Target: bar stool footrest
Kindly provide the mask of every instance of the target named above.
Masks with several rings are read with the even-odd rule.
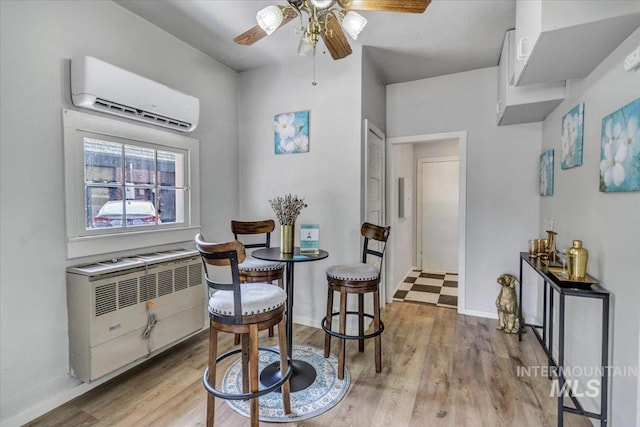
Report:
[[[235,394],[226,393],[216,389],[208,382],[208,376],[209,368],[206,368],[203,375],[203,383],[207,392],[219,398],[229,400],[247,400],[265,395],[281,387],[291,376],[293,372],[293,367],[291,358],[287,357],[288,368],[284,376],[276,382],[262,390],[247,393]],[[240,353],[243,349],[236,349],[220,355],[216,359],[216,363],[217,363],[235,354]],[[274,348],[259,346],[259,350],[273,352],[271,353],[280,354],[280,352]]]
[[[341,334],[330,329],[326,326],[327,322],[327,317],[325,316],[321,322],[321,326],[324,331],[329,334],[335,337],[343,339],[349,339],[353,340],[358,339],[367,339],[375,337],[381,334],[384,330],[384,323],[380,320],[380,325],[379,329],[369,334],[361,335],[353,335]],[[359,316],[360,313],[356,311],[347,311],[345,315],[354,315]],[[363,312],[363,316],[374,320],[374,316]],[[333,312],[331,317],[339,316],[340,312]]]

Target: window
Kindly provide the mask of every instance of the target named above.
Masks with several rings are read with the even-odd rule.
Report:
[[[124,231],[128,228],[166,224],[185,223],[185,194],[187,177],[185,175],[185,154],[183,150],[127,144],[107,140],[83,137],[84,181],[86,199],[86,230],[107,229]]]
[[[198,166],[199,144],[197,140],[172,133],[70,110],[63,110],[65,158],[65,181],[67,214],[68,254],[70,258],[191,240],[199,226],[199,203]]]

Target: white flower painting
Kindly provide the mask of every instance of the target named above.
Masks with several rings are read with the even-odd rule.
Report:
[[[549,149],[540,156],[540,196],[552,196],[554,191],[554,149]]]
[[[285,154],[304,153],[309,152],[309,111],[296,112],[279,114],[274,117],[274,144],[275,154]]]
[[[640,118],[640,97],[611,114],[603,118],[601,132],[600,192],[608,192],[640,191],[640,130],[639,126]]]
[[[584,102],[575,107],[563,117],[562,122],[562,139],[561,137],[562,148],[561,169],[567,169],[582,165],[583,149],[583,130]]]

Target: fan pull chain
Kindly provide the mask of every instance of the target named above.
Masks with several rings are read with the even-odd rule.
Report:
[[[312,86],[317,86],[316,77],[316,58],[314,54],[313,59],[313,77]]]

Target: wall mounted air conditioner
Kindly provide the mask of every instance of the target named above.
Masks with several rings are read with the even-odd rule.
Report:
[[[193,131],[197,127],[199,118],[199,99],[182,93],[164,85],[115,66],[90,56],[84,56],[71,59],[71,88],[73,104],[78,107],[94,110],[185,132]]]

